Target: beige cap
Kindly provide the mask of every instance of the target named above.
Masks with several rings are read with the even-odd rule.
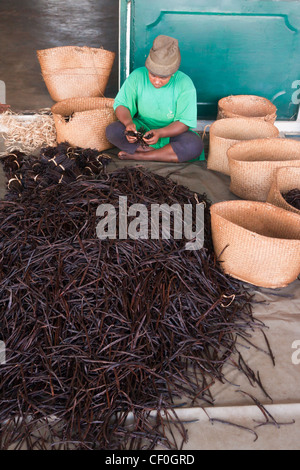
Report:
[[[162,35],[158,35],[154,40],[153,45],[148,56],[146,60],[145,66],[152,74],[157,75],[162,77],[166,77],[171,75],[177,71],[180,65],[181,59],[180,51],[178,45],[178,40],[168,36]]]

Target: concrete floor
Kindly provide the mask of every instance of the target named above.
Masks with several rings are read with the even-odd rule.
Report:
[[[20,112],[35,110],[54,105],[42,78],[40,66],[36,54],[37,50],[61,46],[72,45],[94,47],[102,47],[117,54],[105,95],[112,98],[117,94],[118,82],[118,0],[40,0],[36,1],[26,0],[0,0],[0,79],[6,83],[6,103],[10,104],[13,111]]]

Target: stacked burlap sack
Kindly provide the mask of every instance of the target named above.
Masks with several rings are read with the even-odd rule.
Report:
[[[116,120],[113,108],[114,99],[104,97],[104,95],[115,57],[115,53],[101,48],[95,48],[72,46],[64,46],[36,51],[45,83],[52,99],[57,102],[51,109],[56,129],[57,143],[68,141],[71,145],[86,148],[91,148],[102,151],[113,147],[106,139],[105,130],[107,125]]]
[[[211,208],[212,235],[215,251],[220,260],[225,272],[238,279],[261,287],[274,288],[284,287],[297,279],[300,273],[300,213],[285,201],[282,193],[300,187],[300,142],[279,137],[279,132],[274,123],[276,119],[276,107],[265,98],[244,95],[225,98],[219,101],[217,120],[210,126],[210,145],[208,159],[208,168],[230,176],[230,190],[245,201],[227,201],[215,204]]]

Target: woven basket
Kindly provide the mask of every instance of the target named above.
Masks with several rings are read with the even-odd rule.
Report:
[[[300,167],[300,142],[296,140],[281,138],[275,139],[260,139],[237,143],[227,151],[231,181],[230,188],[231,192],[243,199],[266,202],[270,188],[273,181],[276,169],[283,166],[291,166]]]
[[[107,85],[116,53],[100,49],[84,47],[67,46],[36,51],[41,68],[42,75],[50,95],[54,101],[60,101],[75,97],[95,97],[104,96],[105,89]]]
[[[94,69],[88,68],[86,69],[67,69],[50,73],[44,73],[43,77],[49,93],[52,99],[57,102],[74,97],[96,97],[103,96],[109,77],[109,71],[95,73]]]
[[[50,72],[57,70],[68,68],[83,68],[90,67],[92,62],[94,67],[107,68],[107,66],[112,66],[115,56],[115,52],[108,51],[102,48],[96,48],[72,46],[63,46],[36,51],[40,65],[43,72]]]
[[[229,175],[230,171],[228,161],[227,152],[230,147],[240,141],[247,140],[264,138],[279,137],[279,130],[271,123],[243,118],[229,118],[215,121],[210,127],[209,136],[209,150],[207,164],[208,169],[220,172]]]
[[[211,213],[212,235],[215,252],[225,272],[235,278],[261,287],[274,288],[283,287],[296,280],[300,272],[300,216],[267,203],[248,201],[227,201],[211,205]]]
[[[276,119],[276,114],[277,110],[276,106],[267,99],[263,97],[252,95],[237,95],[233,96],[230,96],[220,99],[218,103],[218,114],[217,119],[240,117],[245,117],[274,123]]]
[[[96,149],[100,151],[108,149],[113,146],[106,138],[105,132],[107,125],[116,120],[116,117],[113,108],[114,99],[106,98],[72,98],[74,99],[65,100],[55,104],[51,109],[55,124],[57,135],[57,142],[67,142],[74,146]]]
[[[291,190],[296,189],[300,190],[300,167],[281,167],[276,170],[274,178],[267,198],[267,202],[268,202],[282,208],[296,213],[300,216],[300,210],[299,210],[291,205],[284,199],[283,194]]]

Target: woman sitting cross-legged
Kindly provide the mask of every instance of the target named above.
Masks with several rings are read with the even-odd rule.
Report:
[[[120,159],[177,162],[204,160],[202,139],[196,132],[192,131],[197,125],[197,113],[196,90],[192,80],[185,74],[178,70],[181,58],[177,39],[161,35],[156,38],[145,63],[145,67],[141,67],[132,72],[125,81],[115,99],[114,107],[118,121],[111,124],[106,128],[107,139],[120,150],[118,155]],[[132,132],[127,135],[125,131],[144,132],[144,140],[149,146],[140,145]]]

